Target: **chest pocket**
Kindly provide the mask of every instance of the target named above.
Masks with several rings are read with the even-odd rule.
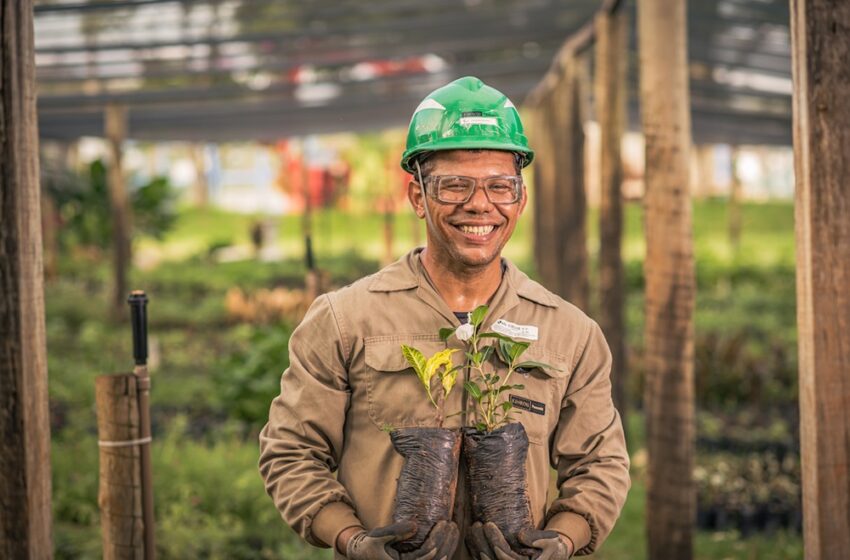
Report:
[[[436,411],[428,399],[424,387],[402,354],[401,345],[405,344],[417,348],[427,357],[446,348],[446,344],[440,340],[438,335],[395,335],[368,337],[364,338],[369,417],[380,429],[389,428],[436,426]]]
[[[515,371],[509,383],[524,385],[524,389],[507,391],[508,397],[513,405],[511,415],[515,421],[522,423],[528,435],[529,441],[534,444],[545,444],[558,422],[562,397],[566,389],[569,375],[567,359],[559,354],[551,352],[532,344],[521,357],[521,361],[532,361],[546,364],[551,367],[539,367]]]

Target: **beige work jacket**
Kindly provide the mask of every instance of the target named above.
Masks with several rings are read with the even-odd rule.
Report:
[[[266,488],[285,521],[306,540],[316,546],[332,546],[342,529],[359,525],[368,529],[391,524],[396,485],[402,462],[383,427],[436,426],[435,411],[399,349],[403,343],[419,348],[427,356],[447,347],[464,348],[454,336],[443,343],[437,334],[440,328],[460,323],[429,281],[420,262],[418,249],[373,275],[317,299],[289,340],[290,366],[281,377],[281,393],[271,404],[269,421],[260,434],[260,469]],[[502,283],[490,302],[484,330],[499,318],[517,325],[537,326],[539,339],[533,342],[522,358],[551,364],[553,369],[535,369],[514,379],[526,387],[517,395],[544,404],[515,416],[525,428],[530,441],[527,463],[529,497],[535,526],[558,530],[572,539],[579,554],[591,554],[609,533],[622,508],[630,485],[629,464],[620,417],[612,404],[610,379],[611,356],[600,327],[582,312],[533,281],[506,260]],[[461,472],[454,515],[463,536],[471,521]],[[447,401],[446,413],[462,410],[468,398],[462,390],[454,390]],[[550,466],[557,470],[558,495],[549,500]],[[445,427],[461,427],[463,415],[448,418]],[[454,560],[470,558],[462,541]],[[459,375],[457,387],[463,387],[464,373]],[[456,352],[458,364],[464,352]]]

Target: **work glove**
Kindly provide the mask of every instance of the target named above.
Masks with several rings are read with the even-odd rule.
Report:
[[[480,522],[476,522],[470,528],[466,541],[467,546],[474,560],[529,560],[529,557],[518,553],[512,550],[501,532],[495,524],[491,522],[482,525]],[[533,560],[567,560],[572,552],[570,544],[556,532],[551,531],[525,530],[518,535],[519,541],[526,546],[539,549],[541,551],[530,557]]]
[[[353,536],[347,543],[345,557],[350,560],[399,560],[399,553],[389,546],[393,543],[407,539],[415,535],[417,530],[415,522],[411,521],[404,521],[387,526],[374,529],[368,532],[363,531]]]
[[[533,557],[534,560],[566,560],[572,556],[574,546],[571,541],[556,531],[546,530],[522,530],[518,536],[518,540],[523,544],[529,547],[541,550],[541,552]]]
[[[454,522],[446,521],[440,521],[432,529],[423,544],[415,551],[399,553],[389,545],[410,538],[416,534],[416,524],[411,521],[404,521],[389,526],[358,534],[351,538],[346,548],[346,557],[350,560],[447,560],[452,557],[458,545],[459,535],[458,527]]]
[[[456,523],[449,521],[439,521],[432,529],[424,542],[418,550],[400,554],[400,560],[447,560],[451,559],[455,552],[458,545],[459,537],[459,531]]]

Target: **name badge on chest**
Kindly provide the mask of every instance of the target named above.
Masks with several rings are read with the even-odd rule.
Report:
[[[503,319],[500,319],[491,325],[492,330],[497,333],[513,338],[521,338],[527,340],[534,341],[538,341],[538,327],[533,325],[521,325],[510,322]]]

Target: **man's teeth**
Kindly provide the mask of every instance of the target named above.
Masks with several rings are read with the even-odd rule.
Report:
[[[464,232],[464,233],[483,236],[488,234],[493,231],[494,227],[493,225],[481,226],[470,226],[462,225],[458,227]]]

